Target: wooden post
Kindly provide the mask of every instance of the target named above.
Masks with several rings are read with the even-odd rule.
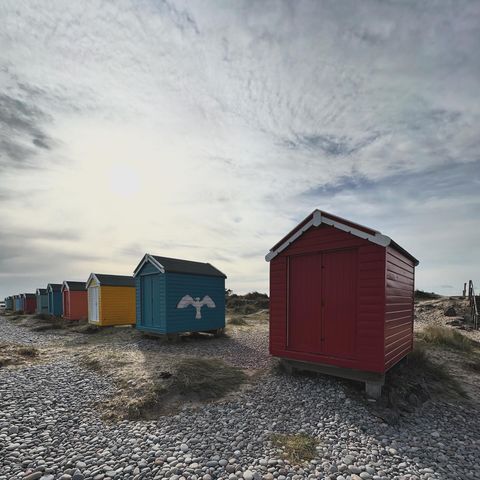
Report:
[[[465,281],[463,291],[463,295],[464,299],[466,296],[467,284]]]

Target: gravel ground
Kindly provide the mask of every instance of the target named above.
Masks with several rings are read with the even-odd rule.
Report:
[[[92,341],[99,345],[104,343],[110,346],[116,344],[121,348],[157,351],[166,354],[172,354],[181,353],[182,355],[221,358],[233,365],[243,368],[264,368],[270,366],[271,360],[268,351],[268,324],[259,325],[254,328],[246,327],[229,327],[228,336],[216,338],[206,335],[199,337],[186,337],[179,343],[163,343],[160,339],[143,336],[133,329],[122,328],[113,333],[103,336],[79,334],[72,331],[49,331],[35,332],[25,327],[21,327],[9,322],[6,318],[0,316],[0,340],[25,344],[57,344],[61,342],[80,343]]]
[[[348,397],[342,383],[327,377],[289,376],[269,374],[252,389],[228,402],[205,405],[195,410],[186,408],[178,415],[149,422],[126,421],[109,425],[102,421],[94,404],[116,389],[107,380],[66,360],[61,362],[18,368],[0,369],[0,480],[15,479],[71,480],[138,479],[209,480],[213,479],[278,480],[309,478],[344,480],[373,479],[436,479],[480,478],[480,421],[477,413],[459,405],[431,402],[396,426],[389,426],[371,414],[362,402]],[[271,433],[306,433],[317,437],[320,442],[315,460],[300,466],[290,465],[268,441]],[[8,334],[10,340],[33,342],[42,340],[44,334],[34,334],[0,320],[0,335]]]
[[[36,343],[41,345],[47,343],[58,342],[60,337],[56,334],[48,332],[34,332],[26,328],[20,327],[8,321],[7,318],[0,316],[0,341],[11,342],[28,345]]]
[[[143,338],[134,343],[134,347],[150,350],[160,350],[162,353],[173,354],[181,352],[183,355],[221,358],[233,365],[243,368],[263,368],[268,366],[272,360],[269,355],[268,336],[268,331],[266,327],[256,328],[241,327],[239,328],[231,328],[228,333],[228,337],[196,339],[188,339],[180,344],[159,344],[158,340]]]

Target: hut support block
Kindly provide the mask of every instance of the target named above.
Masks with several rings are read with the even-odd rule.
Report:
[[[381,397],[382,389],[384,382],[376,381],[378,382],[372,381],[366,381],[365,384],[365,389],[367,397],[371,398],[372,399],[378,399]]]
[[[329,375],[362,382],[365,382],[366,395],[370,398],[378,399],[381,395],[382,388],[384,384],[385,376],[383,373],[371,372],[339,367],[337,366],[318,363],[313,363],[294,360],[282,358],[280,361],[282,369],[291,375],[295,370],[300,371],[311,371],[317,373]]]

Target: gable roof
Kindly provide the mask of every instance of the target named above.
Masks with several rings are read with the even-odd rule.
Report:
[[[47,294],[47,289],[41,288],[37,288],[36,293],[38,295],[43,295]]]
[[[29,298],[36,297],[36,294],[32,293],[25,293],[21,294],[21,297],[25,298]]]
[[[141,261],[134,272],[134,276],[137,276],[140,271],[146,263],[150,263],[162,273],[178,273],[227,278],[226,275],[209,263],[199,262],[166,257],[153,255],[149,254],[145,254]]]
[[[63,284],[55,284],[49,283],[47,286],[47,290],[52,290],[54,292],[61,291],[62,285]]]
[[[331,214],[327,212],[316,209],[276,244],[270,250],[265,257],[267,263],[274,258],[296,240],[304,233],[312,227],[317,227],[323,224],[328,225],[386,248],[390,246],[404,255],[413,261],[415,265],[419,265],[419,261],[389,237],[380,233],[380,232]]]
[[[94,279],[102,286],[120,286],[135,287],[135,281],[133,276],[113,275],[109,274],[105,274],[91,273],[85,285],[88,287],[92,279]]]
[[[62,290],[67,289],[71,291],[84,291],[86,288],[86,284],[85,282],[73,281],[64,281],[62,286]]]

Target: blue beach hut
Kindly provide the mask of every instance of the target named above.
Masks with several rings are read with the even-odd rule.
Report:
[[[225,275],[209,263],[204,263],[151,255],[147,253],[136,268],[134,273],[136,288],[136,328],[145,332],[157,334],[164,334],[188,332],[203,332],[216,333],[225,327]]]
[[[36,293],[36,313],[39,314],[48,314],[49,310],[48,309],[48,298],[47,289],[39,288],[37,288]]]
[[[14,311],[22,311],[23,309],[23,299],[21,294],[19,294],[14,296]]]
[[[13,309],[13,298],[14,297],[10,296],[5,299],[6,310],[12,311]]]
[[[48,309],[48,314],[56,316],[62,316],[63,314],[62,288],[62,284],[53,284],[49,283],[47,287]]]

